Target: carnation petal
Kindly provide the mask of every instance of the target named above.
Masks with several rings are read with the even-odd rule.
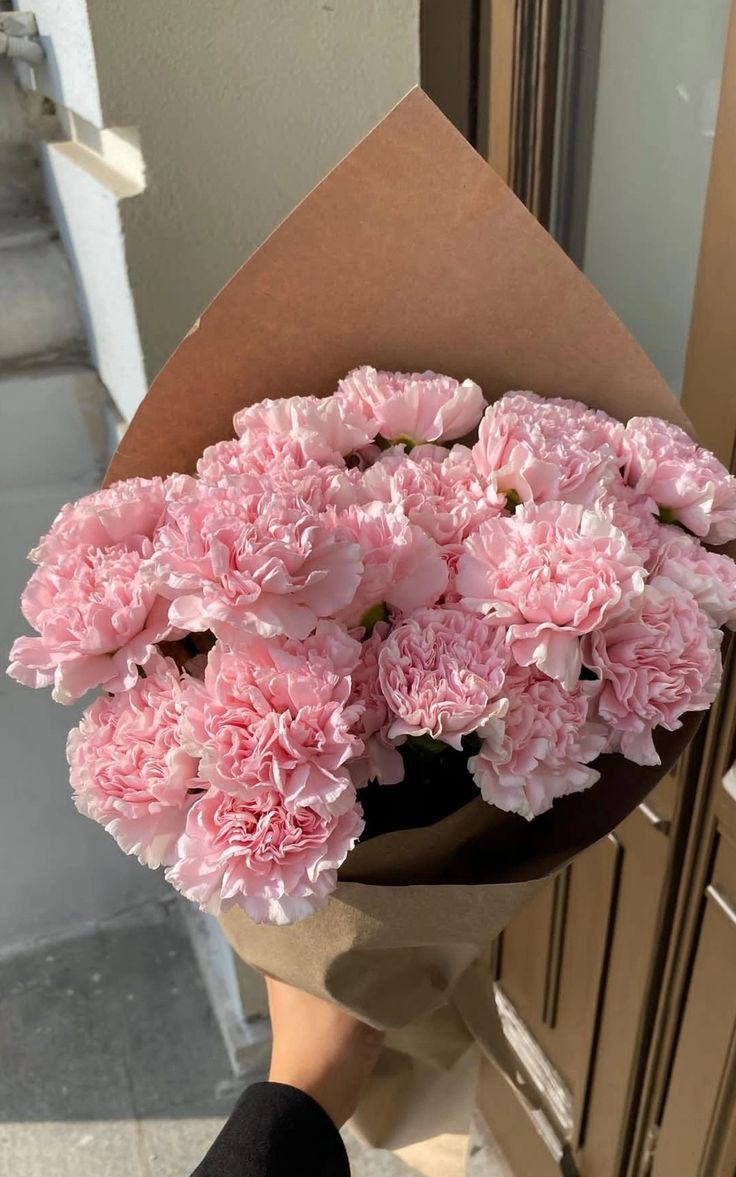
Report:
[[[256,922],[282,924],[303,919],[324,904],[337,883],[337,870],[362,832],[363,822],[358,806],[341,815],[320,816],[306,806],[289,812],[277,790],[263,787],[237,798],[212,788],[194,803],[189,813],[184,833],[178,842],[176,859],[167,871],[167,879],[186,896],[214,915],[237,905]]]
[[[178,700],[182,682],[174,662],[159,656],[151,660],[146,679],[137,679],[131,690],[111,697],[102,695],[86,710],[78,727],[71,731],[66,745],[74,803],[80,812],[103,825],[127,854],[135,854],[144,865],[155,867],[174,861],[174,847],[184,828],[186,814],[201,786],[197,776],[197,762],[182,746]]]

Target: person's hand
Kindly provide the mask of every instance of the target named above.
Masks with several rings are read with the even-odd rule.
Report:
[[[361,1091],[377,1061],[383,1041],[383,1033],[365,1024],[337,1006],[267,976],[266,980],[273,1033],[273,1047],[269,1081],[291,1085],[304,1091],[319,1103],[337,1126],[341,1127],[356,1109]]]

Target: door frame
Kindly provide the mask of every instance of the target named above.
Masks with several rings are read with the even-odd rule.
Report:
[[[421,82],[424,89],[577,263],[582,263],[585,220],[591,166],[603,0],[422,0],[420,11]]]

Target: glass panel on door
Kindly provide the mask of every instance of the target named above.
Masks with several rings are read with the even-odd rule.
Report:
[[[582,268],[639,341],[677,394],[681,389],[705,199],[717,109],[730,0],[605,0],[603,7]]]

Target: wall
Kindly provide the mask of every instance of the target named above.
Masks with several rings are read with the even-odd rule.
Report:
[[[419,79],[418,0],[210,0],[207,4],[153,5],[143,0],[111,5],[107,0],[38,0],[34,6],[49,62],[40,71],[25,70],[24,83],[42,90],[83,120],[65,119],[74,147],[51,145],[46,166],[57,212],[79,275],[92,350],[105,382],[126,416],[141,398],[145,384],[226,279],[305,194]],[[123,127],[132,147],[128,161],[106,155],[98,132]],[[130,164],[139,141],[145,169],[142,192],[119,189],[135,182]],[[130,358],[138,347],[142,362],[137,368]]]
[[[37,122],[39,111],[24,111],[7,66],[0,62],[0,461],[0,550],[3,562],[0,583],[0,650],[5,656],[15,636],[27,630],[18,606],[19,594],[33,567],[24,558],[61,506],[98,485],[109,451],[108,413],[104,391],[86,356],[72,275],[43,201],[38,159],[26,124],[29,115]],[[161,895],[163,880],[120,853],[104,831],[78,815],[71,801],[64,751],[67,728],[77,720],[81,708],[64,708],[52,703],[49,692],[24,689],[4,677],[0,664],[0,789],[4,800],[0,825],[0,953],[12,951],[41,936],[56,936]]]
[[[633,332],[676,392],[680,393],[715,120],[730,0],[712,0],[708,4],[682,0],[606,0],[604,7],[589,208],[584,265],[585,272]]]

